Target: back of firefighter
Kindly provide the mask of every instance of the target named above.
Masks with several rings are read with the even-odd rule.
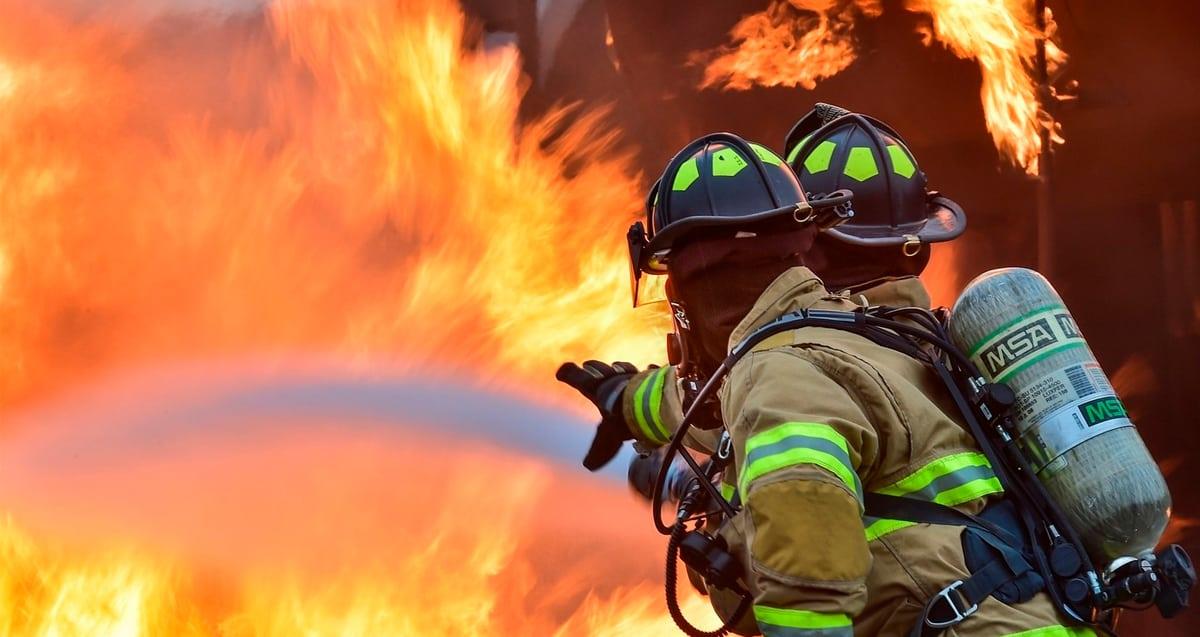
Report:
[[[805,328],[771,336],[736,364],[720,389],[720,416],[734,443],[734,463],[722,481],[725,494],[743,506],[720,532],[745,565],[754,609],[736,628],[739,633],[790,637],[910,634],[928,601],[970,574],[962,555],[961,528],[864,517],[863,493],[873,492],[931,501],[974,514],[1002,496],[1002,489],[937,378],[920,361],[845,330]],[[804,197],[787,165],[758,145],[738,145],[722,137],[694,142],[667,167],[650,207],[650,272],[665,264],[668,295],[686,356],[682,374],[707,373],[750,333],[784,314],[802,309],[852,310],[865,305],[930,308],[929,296],[917,276],[929,261],[929,243],[953,239],[963,231],[966,217],[952,201],[925,191],[925,178],[897,133],[874,119],[817,108],[788,135],[787,156],[809,193],[853,189],[855,216],[850,222],[818,234],[811,225],[762,218],[761,212]],[[595,400],[604,416],[587,463],[591,469],[606,461],[623,439],[636,438],[643,447],[664,445],[682,420],[681,367],[668,366],[636,373],[626,362],[608,366],[590,360],[582,366],[565,365],[559,377]],[[1052,636],[1092,635],[1090,630],[1065,626],[1044,593],[1013,607],[990,597],[964,621],[939,629],[926,626],[923,634]],[[738,601],[731,592],[711,589],[714,608],[726,619]],[[688,439],[691,446],[711,454],[715,433],[699,432]],[[733,152],[763,175],[723,165]],[[755,184],[733,184],[738,175],[755,177]]]

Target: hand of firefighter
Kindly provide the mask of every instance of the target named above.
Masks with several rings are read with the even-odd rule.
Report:
[[[589,359],[581,366],[574,363],[564,363],[556,372],[556,379],[574,388],[597,407],[601,416],[595,436],[583,461],[584,467],[591,471],[596,471],[608,463],[618,453],[623,442],[634,438],[626,423],[622,409],[621,398],[628,381],[639,370],[630,363],[617,362],[610,365]]]

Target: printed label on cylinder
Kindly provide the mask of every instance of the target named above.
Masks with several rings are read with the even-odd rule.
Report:
[[[995,330],[975,346],[969,354],[972,360],[987,377],[995,382],[1001,382],[1038,361],[1057,352],[1087,346],[1073,318],[1063,305],[1055,305],[1037,309]]]
[[[1075,401],[1041,421],[1036,426],[1025,428],[1020,439],[1035,472],[1039,472],[1065,452],[1090,439],[1118,428],[1134,426],[1120,400],[1113,394],[1092,397],[1081,401]]]

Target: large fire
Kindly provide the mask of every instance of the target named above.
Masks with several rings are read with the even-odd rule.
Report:
[[[1046,8],[1045,31],[1038,28],[1032,2],[1025,0],[906,0],[907,10],[930,15],[932,26],[922,34],[926,46],[937,40],[960,58],[977,60],[981,73],[981,98],[988,132],[1002,155],[1031,174],[1038,174],[1043,131],[1047,129],[1051,143],[1063,143],[1057,125],[1041,106],[1035,67],[1038,39],[1045,37],[1046,56],[1051,75],[1067,58],[1053,40],[1054,20]],[[756,85],[814,88],[819,80],[833,76],[850,65],[857,56],[853,33],[855,19],[876,17],[883,12],[879,0],[773,0],[764,11],[744,17],[731,31],[731,46],[697,56],[707,64],[702,85],[744,90]]]
[[[454,374],[553,403],[575,398],[551,381],[557,363],[588,358],[658,361],[667,320],[659,311],[630,309],[621,238],[643,187],[601,113],[554,113],[530,125],[517,122],[522,82],[514,50],[481,51],[453,0],[282,0],[231,15],[185,14],[144,21],[119,12],[82,15],[0,0],[0,406],[6,413],[3,440],[41,425],[36,410],[65,400],[68,391],[128,369],[152,376],[172,361],[266,358],[299,352],[332,357],[368,377],[382,364],[427,378]],[[41,467],[27,476],[5,461],[1,506],[15,517],[0,524],[0,635],[326,635],[675,634],[660,605],[660,539],[646,534],[645,515],[610,487],[555,477],[547,464],[455,439],[413,447],[357,436],[337,426],[314,438],[283,427],[247,446],[222,440],[178,455],[134,454],[104,469]],[[343,535],[363,542],[341,553],[325,554]],[[591,516],[546,506],[586,501]],[[691,597],[686,608],[703,623],[704,600]]]
[[[407,2],[277,2],[265,16],[155,23],[143,28],[76,22],[5,0],[0,25],[0,251],[3,277],[0,340],[0,401],[9,404],[111,365],[202,354],[301,348],[397,358],[412,366],[469,367],[549,384],[554,363],[589,356],[650,361],[661,347],[662,314],[629,310],[622,233],[640,202],[639,183],[598,114],[561,131],[561,112],[520,131],[517,121],[519,66],[515,51],[477,52],[464,48],[464,20],[451,0]]]
[[[169,360],[307,352],[360,361],[365,374],[378,359],[423,375],[461,371],[503,387],[567,398],[551,379],[559,361],[591,357],[645,362],[659,357],[665,318],[655,311],[632,311],[620,241],[642,187],[598,114],[585,115],[564,129],[562,112],[523,128],[518,124],[519,66],[515,52],[474,50],[458,5],[450,0],[376,1],[282,1],[230,17],[176,16],[151,21],[86,18],[0,0],[0,404],[10,413],[56,399],[62,391],[119,369],[153,367]],[[548,469],[526,458],[479,452],[458,441],[414,448],[437,451],[429,457],[384,458],[341,435],[299,450],[260,446],[193,479],[187,471],[211,449],[192,459],[129,458],[109,481],[86,473],[54,490],[42,478],[27,485],[46,513],[0,525],[0,635],[494,635],[527,632],[568,635],[670,634],[657,583],[659,543],[608,544],[603,554],[629,550],[641,567],[598,577],[599,563],[535,564],[526,558],[536,536],[565,556],[573,543],[596,540],[591,525],[567,525],[569,540],[532,528],[541,501],[587,501],[610,513],[595,486],[548,493]],[[374,537],[336,565],[299,565],[293,581],[252,559],[287,542],[278,536],[214,532],[216,539],[160,547],[161,538],[253,518],[282,498],[295,504],[262,524],[292,537],[296,528],[323,528],[323,535],[304,538],[287,556],[322,553],[332,537]],[[166,498],[210,515],[177,529],[170,514],[107,528],[115,513],[73,493],[94,492],[135,510]],[[247,558],[211,574],[212,547]],[[301,468],[324,478],[313,483],[269,479]],[[641,515],[598,523],[646,529]],[[362,468],[394,465],[404,470],[378,477]],[[382,505],[383,494],[403,493],[402,507]],[[65,510],[79,511],[81,518],[53,525]],[[226,496],[249,490],[260,497],[230,502]],[[301,445],[285,428],[279,445]]]

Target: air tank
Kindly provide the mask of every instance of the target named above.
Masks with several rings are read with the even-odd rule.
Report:
[[[1132,557],[1149,556],[1167,526],[1171,499],[1163,476],[1059,295],[1041,274],[1025,268],[1005,268],[984,273],[969,284],[953,307],[948,328],[955,345],[967,353],[988,381],[1007,383],[1018,396],[1013,412],[1020,447],[1052,498],[1059,504],[1098,565],[1113,565]]]

